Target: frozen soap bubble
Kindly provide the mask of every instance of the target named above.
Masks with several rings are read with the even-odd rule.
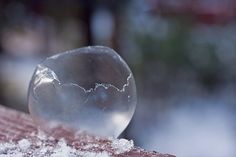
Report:
[[[97,135],[103,136],[118,137],[122,131],[126,128],[132,117],[136,106],[136,88],[133,76],[128,66],[122,58],[113,50],[107,47],[99,46],[91,46],[77,49],[58,54],[49,58],[45,59],[42,63],[37,66],[30,83],[28,97],[28,104],[30,113],[34,121],[46,132],[50,132],[59,126],[64,126],[75,129],[77,131],[83,131]]]

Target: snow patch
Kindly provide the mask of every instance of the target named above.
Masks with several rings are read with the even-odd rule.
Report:
[[[0,143],[0,157],[20,157],[29,156],[46,157],[44,156],[53,157],[104,157],[108,157],[126,152],[129,152],[134,146],[133,141],[131,140],[129,141],[125,139],[116,139],[110,138],[108,143],[106,144],[110,144],[111,148],[110,150],[105,150],[95,151],[100,149],[95,148],[104,148],[104,145],[100,145],[99,143],[88,142],[86,145],[82,145],[81,147],[77,149],[67,144],[66,140],[62,139],[57,140],[52,137],[48,136],[43,132],[39,131],[38,133],[32,133],[30,138],[26,139],[22,139],[18,141],[14,141],[4,142]]]
[[[24,150],[28,149],[31,145],[32,144],[28,141],[30,140],[25,139],[21,139],[23,140],[18,141],[19,148],[23,150]]]
[[[66,144],[66,142],[64,139],[60,139],[54,146],[46,144],[43,142],[36,141],[33,142],[27,139],[23,139],[17,142],[12,142],[0,143],[0,157],[17,157],[32,156],[43,157],[47,156],[52,157],[79,157],[77,156],[84,157],[110,157],[110,153],[106,152],[107,151],[100,152],[96,152],[84,151],[78,150]]]
[[[125,139],[113,139],[111,145],[115,151],[117,155],[118,154],[119,154],[130,151],[134,146],[134,144],[132,140],[129,141]]]

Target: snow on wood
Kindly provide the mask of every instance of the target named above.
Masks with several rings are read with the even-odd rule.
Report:
[[[32,121],[29,115],[0,106],[0,157],[14,157],[33,156],[44,157],[42,156],[59,157],[114,157],[175,157],[167,154],[161,154],[154,151],[152,152],[148,152],[144,150],[133,145],[133,140],[129,141],[125,139],[109,139],[98,137],[93,136],[86,134],[81,134],[74,136],[67,136],[71,134],[64,130],[60,132],[57,132],[57,138],[52,137],[47,135],[43,132],[39,131]]]

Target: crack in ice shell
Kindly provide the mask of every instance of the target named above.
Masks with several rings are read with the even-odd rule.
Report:
[[[56,83],[61,86],[72,85],[70,86],[75,86],[81,89],[86,93],[90,93],[95,91],[98,89],[96,88],[102,87],[107,90],[107,89],[112,88],[113,88],[117,91],[123,93],[121,92],[125,92],[127,86],[128,88],[130,81],[130,80],[132,76],[132,73],[129,74],[126,80],[126,82],[121,89],[111,84],[103,83],[95,83],[95,87],[93,88],[88,89],[88,90],[84,88],[77,84],[73,83],[68,83],[62,84],[59,79],[55,72],[49,68],[41,64],[39,64],[37,70],[35,74],[36,76],[34,82],[33,82],[35,86],[33,90],[34,94],[37,95],[36,92],[35,93],[37,87],[42,83],[51,83],[55,84]]]
[[[125,88],[129,86],[129,80],[131,79],[132,75],[131,73],[130,73],[126,80],[127,80],[126,84],[123,85],[122,89],[120,89],[115,86],[111,84],[101,83],[95,83],[95,87],[93,88],[91,88],[87,90],[84,88],[76,84],[72,83],[69,84],[76,86],[77,86],[82,89],[83,89],[85,93],[89,93],[95,91],[98,87],[102,87],[106,89],[107,90],[109,88],[114,88],[116,91],[121,92],[125,92]]]

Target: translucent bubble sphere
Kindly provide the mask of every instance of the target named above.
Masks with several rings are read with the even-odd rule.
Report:
[[[45,131],[49,132],[61,125],[69,127],[78,130],[101,136],[118,137],[121,133],[128,125],[132,117],[136,107],[136,88],[134,79],[131,71],[123,59],[113,50],[107,47],[99,46],[91,46],[77,49],[58,54],[49,58],[45,59],[42,63],[38,64],[33,75],[29,86],[28,97],[28,103],[30,114],[37,125]]]

